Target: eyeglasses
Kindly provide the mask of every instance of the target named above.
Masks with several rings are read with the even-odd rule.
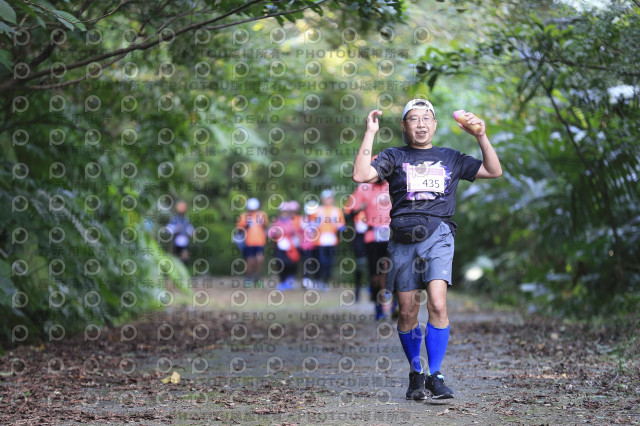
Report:
[[[404,120],[413,125],[417,124],[421,121],[428,125],[436,120],[434,118],[426,117],[419,117],[413,116],[408,118]]]

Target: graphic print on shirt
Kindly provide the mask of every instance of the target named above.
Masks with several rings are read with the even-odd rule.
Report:
[[[437,198],[444,198],[447,187],[451,181],[451,173],[448,167],[443,165],[441,161],[435,162],[430,162],[426,161],[415,166],[408,163],[403,163],[402,166],[405,173],[405,179],[407,186],[407,200],[434,200]]]

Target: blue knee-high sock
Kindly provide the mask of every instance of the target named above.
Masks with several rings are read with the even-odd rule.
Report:
[[[423,372],[420,360],[420,349],[422,341],[422,334],[419,324],[415,329],[405,332],[398,330],[400,340],[405,354],[410,364],[411,371]]]
[[[440,371],[441,366],[448,344],[450,333],[450,327],[442,328],[438,328],[427,322],[427,327],[425,341],[427,352],[429,368],[429,375]]]
[[[376,319],[379,319],[383,317],[384,316],[383,305],[381,304],[376,303],[375,308]]]

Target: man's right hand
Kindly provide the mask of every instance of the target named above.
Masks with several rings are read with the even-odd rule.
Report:
[[[361,183],[372,183],[377,182],[380,180],[376,169],[371,165],[372,149],[375,136],[379,129],[378,117],[382,115],[382,111],[378,110],[373,110],[368,115],[366,120],[367,122],[366,130],[360,147],[354,161],[352,176],[354,182]]]
[[[378,110],[373,110],[368,114],[367,119],[367,124],[366,131],[369,132],[375,133],[379,130],[379,126],[378,117],[382,115],[382,111]]]

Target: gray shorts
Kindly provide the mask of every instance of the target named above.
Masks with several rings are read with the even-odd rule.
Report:
[[[426,241],[408,244],[399,243],[392,240],[388,244],[388,253],[390,260],[390,267],[387,275],[386,290],[390,292],[404,292],[416,289],[426,289],[426,283],[436,279],[443,279],[451,286],[451,273],[454,251],[454,238],[448,225],[443,221],[430,237]]]

